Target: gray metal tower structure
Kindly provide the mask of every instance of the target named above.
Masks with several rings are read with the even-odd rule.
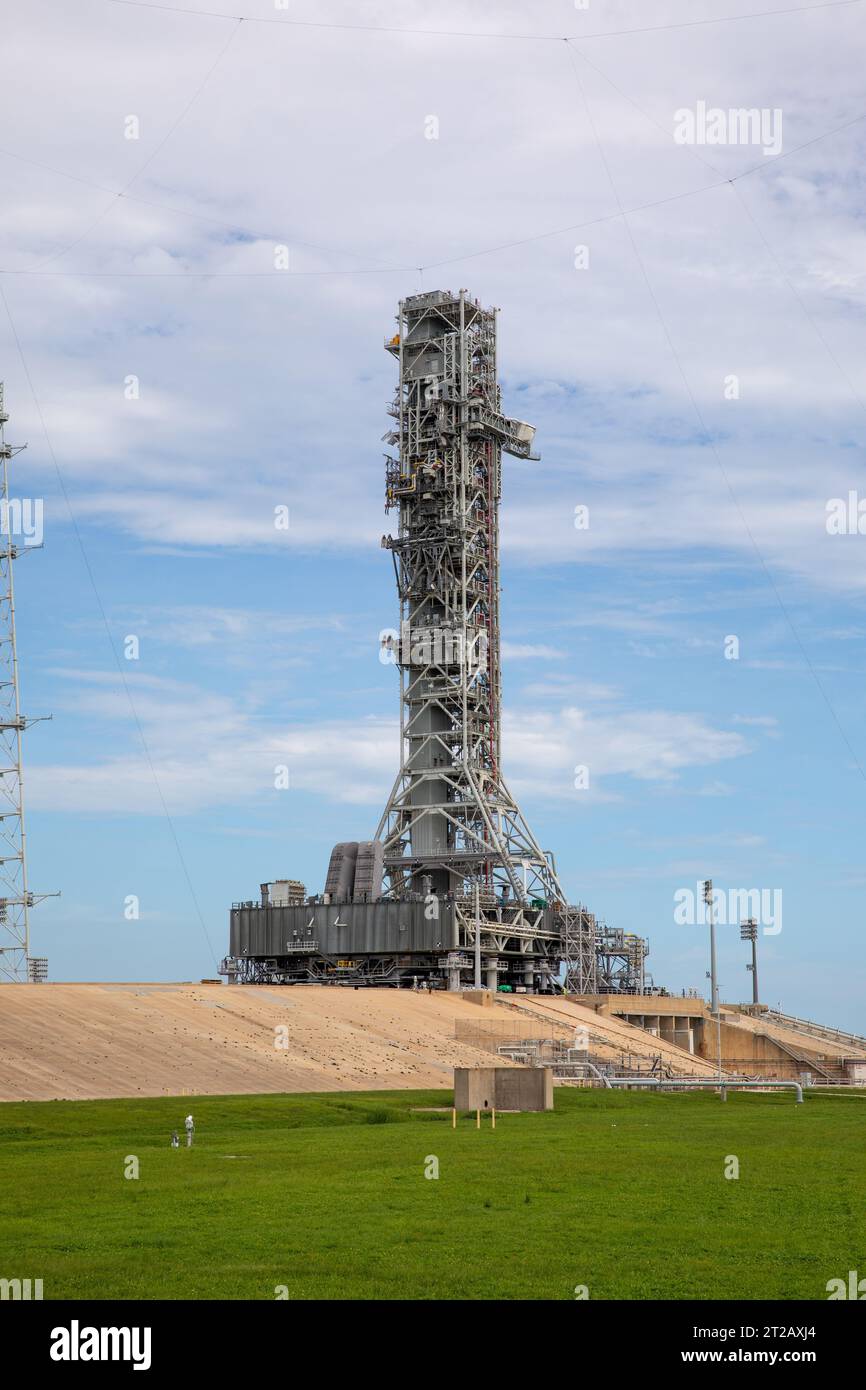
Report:
[[[7,444],[4,431],[8,419],[4,402],[4,386],[0,382],[0,977],[18,981],[43,978],[44,961],[30,956],[29,910],[36,900],[28,887],[22,768],[22,734],[28,723],[20,711],[13,565],[20,552],[14,536],[22,534],[20,502],[9,498],[9,462],[25,447]]]
[[[595,941],[596,973],[596,988],[598,993],[620,993],[641,995],[645,993],[649,979],[646,972],[645,962],[648,951],[648,943],[644,938],[620,929],[609,928],[603,923],[596,924]]]
[[[342,840],[333,848],[324,893],[296,898],[280,881],[262,886],[261,899],[235,902],[230,915],[230,951],[220,970],[235,982],[413,986],[423,979],[454,990],[473,985],[588,995],[644,988],[646,941],[602,926],[586,907],[567,903],[551,852],[541,849],[503,777],[501,755],[499,516],[503,453],[531,460],[535,428],[503,414],[497,374],[497,315],[462,290],[417,294],[400,302],[396,332],[384,344],[398,364],[398,382],[386,435],[386,508],[398,512],[397,534],[381,538],[392,557],[399,601],[399,627],[383,634],[383,648],[399,672],[401,753],[398,773],[372,841]]]
[[[399,532],[381,543],[392,552],[400,607],[400,630],[386,640],[400,673],[402,762],[375,837],[383,842],[388,894],[398,899],[417,892],[455,902],[459,935],[454,949],[473,948],[478,919],[486,957],[502,952],[541,955],[559,936],[541,910],[566,904],[551,854],[541,849],[504,781],[501,764],[501,719],[499,521],[502,452],[531,459],[534,427],[502,414],[498,377],[496,315],[462,290],[456,295],[443,291],[415,295],[400,302],[396,334],[385,342],[400,367],[391,413],[394,423],[383,439],[398,452],[386,454],[386,507],[399,509]],[[488,976],[497,965],[487,960]]]

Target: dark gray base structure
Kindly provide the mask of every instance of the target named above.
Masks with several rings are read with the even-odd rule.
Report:
[[[370,903],[308,903],[283,907],[252,902],[233,905],[230,918],[230,954],[223,963],[222,973],[238,983],[321,983],[407,987],[428,983],[456,989],[472,983],[474,964],[472,950],[461,944],[460,914],[454,901],[436,902],[434,912],[429,901],[381,900]],[[502,922],[484,920],[485,935],[498,927],[495,959],[485,939],[482,982],[490,989],[504,985],[539,992],[558,988],[553,979],[559,968],[561,954],[554,908],[537,908],[534,914],[534,930],[530,941],[511,924],[509,912],[501,913]]]

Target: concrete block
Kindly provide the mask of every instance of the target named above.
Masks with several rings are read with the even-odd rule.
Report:
[[[489,1007],[493,1005],[494,997],[490,991],[486,990],[467,990],[462,992],[461,996],[464,1001],[482,1007]]]
[[[492,1067],[488,1068],[454,1068],[454,1105],[460,1111],[487,1109],[522,1111],[544,1111],[553,1109],[553,1076],[551,1068]]]

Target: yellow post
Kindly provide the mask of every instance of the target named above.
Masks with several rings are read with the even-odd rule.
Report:
[[[476,1128],[480,1129],[481,1122],[480,1117],[481,1113],[480,1108],[476,1110]]]
[[[452,1109],[452,1128],[456,1128],[456,1118],[457,1116],[456,1107]]]
[[[495,1129],[496,1125],[496,1115],[495,1108],[491,1109],[492,1124],[492,1128]]]

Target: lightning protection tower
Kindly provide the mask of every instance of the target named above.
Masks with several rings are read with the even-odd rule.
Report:
[[[9,497],[9,463],[24,447],[7,444],[4,431],[9,416],[5,413],[4,388],[0,382],[0,563],[0,977],[18,981],[44,978],[45,961],[30,956],[29,911],[35,900],[28,887],[22,770],[22,734],[28,723],[20,711],[13,569],[19,550],[15,537],[22,535],[22,503]]]
[[[395,424],[382,438],[398,452],[386,454],[386,506],[399,512],[399,532],[381,543],[392,552],[400,607],[400,631],[389,633],[385,642],[400,673],[402,762],[375,837],[384,842],[384,869],[392,897],[434,896],[455,901],[460,934],[455,949],[473,947],[477,921],[485,939],[485,955],[500,950],[543,953],[545,935],[560,937],[546,909],[566,904],[551,854],[540,849],[501,773],[501,727],[499,524],[502,452],[530,460],[535,427],[502,414],[497,368],[497,315],[463,291],[418,294],[400,302],[396,332],[385,344],[398,363],[399,379],[390,412]]]

